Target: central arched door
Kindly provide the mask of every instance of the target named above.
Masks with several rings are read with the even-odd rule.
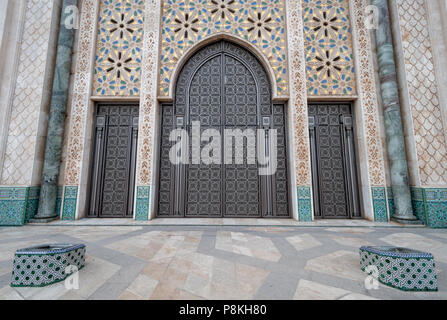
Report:
[[[289,217],[286,147],[286,136],[284,104],[272,104],[270,83],[264,68],[252,54],[237,45],[221,40],[202,49],[189,59],[181,71],[177,80],[174,104],[163,104],[161,111],[161,134],[158,206],[157,217]],[[259,146],[265,142],[261,152],[269,152],[269,137],[275,128],[277,145],[275,172],[273,175],[261,175],[259,159],[254,163],[248,159],[254,154],[259,155]],[[189,157],[187,164],[173,164],[170,158],[170,153],[176,142],[169,139],[174,129],[182,129],[189,137],[188,153]],[[225,139],[226,130],[236,130],[243,133],[253,133],[257,136],[254,142],[251,135],[243,135],[243,158],[237,159],[232,147],[225,149],[230,139]],[[222,147],[223,152],[219,155],[220,161],[209,162],[194,160],[194,155],[206,153],[205,149],[213,141]],[[219,134],[220,139],[215,135],[211,138],[204,138],[210,129]],[[193,130],[201,133],[200,141],[194,141]],[[248,143],[255,143],[255,149],[248,149]]]

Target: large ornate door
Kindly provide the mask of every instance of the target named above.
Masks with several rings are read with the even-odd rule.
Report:
[[[92,171],[90,187],[90,201],[88,217],[109,217],[118,218],[133,217],[134,192],[135,184],[135,173],[138,126],[138,119],[139,109],[138,105],[98,105],[96,112],[94,133]]]
[[[174,105],[163,105],[161,113],[161,135],[159,183],[158,217],[289,217],[286,153],[285,118],[284,105],[272,105],[269,81],[264,69],[257,59],[247,51],[231,43],[223,41],[213,44],[199,51],[187,62],[180,74],[177,83]],[[258,155],[258,144],[262,140],[256,139],[254,150],[248,148],[248,144],[254,142],[247,136],[243,138],[243,159],[236,159],[236,153],[227,148],[229,140],[225,138],[226,129],[257,134],[257,129],[265,129],[265,138],[268,142],[273,128],[277,133],[277,163],[275,175],[259,175],[259,162],[252,163],[248,149]],[[218,133],[220,138],[219,144],[225,152],[219,154],[220,160],[210,164],[203,161],[193,161],[194,157],[194,126],[200,123],[200,153],[215,138],[203,139],[211,129]],[[173,129],[184,129],[190,137],[188,164],[174,165],[169,159],[170,151],[175,143],[169,140]],[[232,161],[227,161],[228,153]]]

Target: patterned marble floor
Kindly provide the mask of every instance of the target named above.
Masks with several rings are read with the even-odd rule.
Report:
[[[163,226],[150,225],[106,226],[67,226],[55,224],[43,226],[27,226],[19,228],[0,228],[0,299],[324,299],[447,299],[447,230],[435,230],[424,228],[409,228],[366,226],[324,226],[316,227],[264,226]],[[432,293],[407,293],[380,285],[379,290],[366,290],[364,285],[365,275],[360,271],[358,249],[362,245],[397,245],[433,252],[436,261],[440,292]],[[62,283],[44,288],[13,288],[9,286],[14,250],[34,245],[55,242],[81,242],[87,245],[87,265],[80,273],[80,289],[68,291]]]

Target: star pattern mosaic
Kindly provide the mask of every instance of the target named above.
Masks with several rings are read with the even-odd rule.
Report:
[[[349,2],[346,0],[303,0],[303,15],[306,62],[307,82],[308,94],[312,96],[350,96],[356,94],[354,62],[353,58],[352,35],[350,23],[349,8]]]
[[[139,95],[141,82],[141,69],[143,37],[144,7],[144,0],[101,0],[100,7],[98,34],[96,48],[96,59],[94,73],[94,86],[93,95],[100,96],[130,96]]]
[[[204,39],[214,34],[221,33],[229,34],[249,42],[255,46],[264,54],[275,74],[278,95],[286,95],[288,91],[287,84],[288,75],[287,64],[284,0],[273,0],[269,1],[259,0],[163,0],[161,64],[160,79],[160,96],[168,96],[174,70],[184,53],[194,45]]]

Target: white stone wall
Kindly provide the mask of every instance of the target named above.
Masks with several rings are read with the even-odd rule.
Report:
[[[399,75],[399,82],[404,123],[411,184],[418,187],[445,187],[447,183],[447,142],[445,116],[445,84],[443,62],[445,67],[445,38],[441,23],[441,16],[436,11],[440,9],[441,0],[398,0],[391,3],[394,37]]]
[[[20,47],[23,23],[24,21],[23,16],[25,11],[24,0],[15,1],[13,0],[0,0],[0,57],[2,57],[0,65],[0,180],[1,176],[5,154],[8,135],[10,114],[10,106],[13,95],[16,76],[17,62],[17,58]]]
[[[45,138],[52,83],[52,77],[54,68],[55,46],[57,39],[57,29],[60,1],[54,0],[18,0],[17,3],[22,5],[24,12],[18,22],[24,24],[15,39],[19,39],[19,49],[14,53],[16,57],[10,59],[16,61],[15,67],[10,71],[13,79],[10,83],[10,93],[6,98],[2,91],[2,101],[5,112],[8,116],[5,126],[7,134],[5,138],[6,142],[1,173],[0,185],[19,186],[30,186],[39,185],[43,160]],[[15,49],[11,47],[7,51]]]

